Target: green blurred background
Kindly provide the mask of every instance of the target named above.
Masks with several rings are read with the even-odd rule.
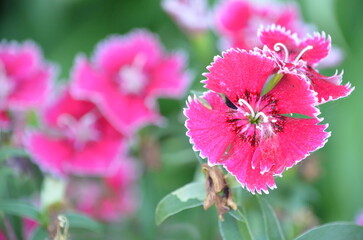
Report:
[[[340,72],[344,68],[344,82],[351,82],[356,88],[352,95],[348,98],[321,106],[322,116],[329,125],[332,135],[325,147],[312,156],[308,161],[317,160],[312,167],[318,171],[318,177],[310,182],[304,180],[301,164],[285,173],[283,178],[277,180],[278,189],[274,190],[268,197],[276,207],[285,211],[285,215],[294,215],[302,206],[312,210],[314,217],[321,223],[344,220],[352,222],[359,210],[363,208],[363,132],[362,128],[363,110],[363,24],[363,0],[299,0],[305,21],[316,25],[318,31],[324,31],[332,36],[333,43],[344,51],[345,58],[341,66],[336,66]],[[47,59],[58,64],[60,68],[59,81],[68,81],[69,73],[77,53],[86,53],[89,57],[96,44],[110,34],[124,34],[135,28],[146,28],[158,34],[168,50],[187,50],[189,58],[189,67],[195,74],[193,89],[200,89],[199,80],[203,79],[201,74],[212,60],[212,56],[219,53],[214,46],[207,55],[199,50],[194,41],[184,34],[161,8],[159,0],[1,0],[0,5],[0,39],[23,41],[30,38],[40,45]],[[122,225],[108,226],[106,239],[219,239],[215,209],[204,211],[200,208],[186,211],[169,219],[159,227],[154,226],[154,213],[157,202],[169,192],[193,180],[195,174],[199,172],[194,154],[185,134],[184,121],[181,111],[185,104],[184,100],[179,101],[162,99],[159,102],[161,112],[170,120],[166,128],[149,127],[141,131],[140,140],[145,136],[152,136],[156,143],[154,148],[159,149],[161,160],[159,164],[144,165],[143,158],[140,154],[136,154],[144,169],[139,183],[141,204],[136,216],[123,222]],[[327,69],[324,73],[333,74],[336,69]],[[30,192],[20,192],[16,196],[26,196]],[[211,40],[217,39],[212,35]]]

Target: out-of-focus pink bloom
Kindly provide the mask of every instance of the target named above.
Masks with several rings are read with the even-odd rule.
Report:
[[[44,112],[44,121],[50,127],[48,132],[31,132],[26,140],[26,147],[34,158],[34,161],[45,171],[58,175],[72,174],[91,175],[104,175],[107,170],[112,168],[112,164],[116,161],[119,155],[124,149],[125,145],[123,136],[116,130],[109,123],[100,113],[93,103],[81,100],[75,100],[67,90],[52,106],[51,106]]]
[[[7,111],[3,110],[0,110],[0,131],[9,129],[11,125],[11,121]]]
[[[361,211],[360,211],[355,220],[355,223],[358,225],[363,226],[363,210]]]
[[[204,32],[208,29],[209,22],[208,3],[206,0],[163,0],[162,5],[163,9],[185,30],[189,33],[196,34]]]
[[[285,74],[279,83],[267,94],[260,96],[268,78],[275,73],[275,62],[271,59],[257,53],[231,49],[223,53],[222,57],[216,57],[212,65],[208,67],[209,73],[204,75],[208,78],[204,82],[209,90],[202,98],[189,99],[188,108],[184,111],[187,117],[186,126],[188,130],[187,134],[194,145],[194,149],[200,151],[200,156],[207,157],[210,165],[222,165],[232,174],[236,176],[237,180],[251,192],[268,192],[268,187],[272,189],[276,187],[274,177],[282,174],[285,169],[291,167],[302,160],[312,152],[324,146],[330,134],[324,131],[328,125],[318,125],[322,119],[315,118],[319,111],[313,106],[316,102],[314,94],[309,88],[307,82],[302,80],[299,75]],[[313,117],[310,119],[286,117],[285,114],[297,113]]]
[[[258,33],[260,42],[266,46],[262,49],[263,53],[275,59],[278,66],[278,71],[281,73],[301,74],[307,80],[310,85],[310,88],[317,93],[318,102],[322,103],[348,96],[353,90],[350,84],[340,85],[342,81],[342,74],[336,74],[330,77],[327,77],[320,74],[315,68],[320,61],[328,56],[331,46],[331,38],[326,36],[324,32],[321,34],[315,33],[313,37],[308,35],[305,39],[300,39],[297,34],[287,30],[280,26],[273,25],[261,28]]]
[[[125,158],[115,164],[110,175],[109,175],[102,179],[76,179],[70,182],[67,190],[71,205],[76,209],[90,216],[100,220],[110,222],[119,220],[125,216],[132,214],[135,210],[138,203],[135,194],[134,183],[138,175],[134,163],[130,160]]]
[[[23,221],[23,233],[24,239],[31,239],[32,234],[33,236],[34,230],[40,225],[37,222],[31,219],[24,218]]]
[[[5,234],[0,231],[0,240],[7,240],[6,236],[5,235]]]
[[[106,39],[98,45],[92,63],[89,63],[83,56],[77,59],[73,74],[75,81],[72,87],[77,97],[93,101],[116,128],[123,133],[128,134],[133,132],[143,125],[151,123],[160,123],[161,118],[157,111],[156,100],[157,97],[180,97],[184,95],[190,79],[188,75],[184,71],[185,62],[183,56],[179,54],[166,55],[163,50],[157,38],[149,32],[141,30],[137,30],[125,36],[113,36]]]
[[[10,42],[2,41],[0,45],[0,110],[8,109],[13,110],[22,110],[31,107],[35,107],[44,100],[49,89],[54,72],[54,68],[45,62],[42,56],[40,49],[33,43],[29,41],[19,44],[15,42]]]
[[[217,31],[225,38],[228,43],[222,48],[236,47],[242,49],[252,49],[261,45],[258,40],[257,36],[257,32],[260,26],[263,25],[277,24],[300,33],[305,33],[308,26],[304,25],[300,17],[299,11],[296,5],[291,4],[289,5],[284,5],[276,3],[272,3],[261,5],[254,4],[250,1],[246,0],[226,0],[216,7],[216,15],[215,13]]]

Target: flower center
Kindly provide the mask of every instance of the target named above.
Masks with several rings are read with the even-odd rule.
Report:
[[[277,105],[277,100],[268,94],[263,95],[262,97],[257,93],[252,93],[246,90],[244,96],[240,97],[236,105],[236,108],[231,108],[228,113],[227,123],[231,125],[231,130],[235,132],[242,140],[248,142],[253,146],[257,146],[262,138],[267,138],[273,136],[277,132],[282,132],[285,120],[285,117],[278,114]]]
[[[98,118],[94,112],[89,112],[81,117],[78,121],[75,117],[68,114],[62,114],[58,119],[58,123],[60,127],[64,128],[66,136],[73,142],[76,149],[80,149],[84,147],[88,143],[91,141],[97,141],[100,137],[100,132],[96,128],[97,117]]]
[[[13,81],[10,80],[6,73],[6,71],[4,65],[3,65],[0,60],[0,108],[3,107],[4,107],[7,97],[11,94],[14,89],[15,85]]]
[[[286,46],[282,43],[276,43],[274,46],[274,51],[278,52],[282,50],[284,51],[285,56],[284,60],[285,62],[289,62],[289,52]],[[300,51],[300,52],[291,63],[292,63],[296,64],[306,52],[313,49],[313,48],[310,44]]]
[[[146,60],[144,56],[139,54],[135,58],[132,64],[121,67],[118,73],[118,81],[120,90],[125,93],[128,94],[138,95],[142,93],[147,83],[148,77],[143,68],[145,64]]]

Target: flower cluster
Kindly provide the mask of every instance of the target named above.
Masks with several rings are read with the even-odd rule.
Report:
[[[203,158],[207,158],[210,165],[223,165],[245,187],[252,193],[264,191],[268,194],[268,188],[272,189],[276,187],[274,176],[281,176],[284,170],[291,167],[302,160],[312,152],[324,146],[331,133],[325,132],[328,124],[320,124],[322,119],[317,117],[320,113],[317,106],[325,102],[348,96],[353,89],[349,84],[340,85],[342,74],[327,77],[320,74],[315,67],[323,58],[328,56],[330,49],[330,37],[326,38],[324,34],[316,34],[300,40],[296,33],[292,33],[281,26],[272,25],[259,30],[258,38],[263,47],[252,50],[229,49],[214,59],[213,63],[207,68],[209,72],[204,75],[207,79],[203,82],[208,90],[203,96],[190,98],[184,113],[188,119],[186,125],[191,142]],[[304,116],[296,118],[296,113]]]
[[[0,46],[0,130],[9,130],[14,125],[13,112],[21,110],[28,111],[39,111],[38,128],[19,133],[12,128],[14,136],[19,135],[23,145],[32,157],[33,162],[45,172],[67,180],[69,194],[67,198],[75,208],[104,221],[115,221],[123,214],[129,214],[134,210],[137,202],[134,188],[137,172],[135,161],[129,154],[129,148],[139,129],[147,124],[161,124],[164,120],[159,113],[156,100],[160,97],[177,98],[182,97],[189,83],[190,76],[185,69],[185,55],[178,53],[169,54],[165,52],[157,37],[146,30],[136,30],[124,36],[114,34],[98,44],[91,62],[83,54],[76,57],[69,84],[62,86],[62,90],[50,96],[49,91],[54,75],[54,68],[44,62],[38,49],[31,41],[20,44],[3,42]],[[26,113],[23,118],[16,120],[25,126]],[[78,193],[86,191],[80,197]]]

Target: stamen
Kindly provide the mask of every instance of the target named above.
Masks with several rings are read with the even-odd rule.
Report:
[[[309,45],[302,50],[301,51],[297,57],[295,58],[294,62],[297,62],[303,55],[305,53],[308,51],[313,49],[314,48],[310,45]]]
[[[282,50],[283,49],[285,53],[285,62],[288,62],[289,52],[287,48],[284,44],[280,43],[276,43],[274,46],[274,51],[278,52]]]
[[[257,119],[261,116],[263,118],[263,122],[266,123],[268,122],[268,117],[264,114],[266,113],[260,112],[258,112],[255,117],[255,119]]]
[[[253,109],[249,103],[245,100],[243,99],[239,99],[238,102],[241,106],[246,105],[248,109],[249,109],[251,114],[253,118],[255,117],[255,113]]]

